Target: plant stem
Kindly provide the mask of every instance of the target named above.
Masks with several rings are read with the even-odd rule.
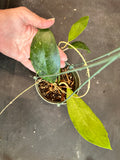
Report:
[[[103,58],[107,56],[111,56],[110,55],[119,51],[120,51],[120,47],[112,51],[101,56],[96,58],[86,62],[89,63],[90,63],[98,60]]]
[[[83,55],[79,52],[77,48],[76,48],[68,42],[62,41],[60,43],[59,41],[59,46],[62,42],[63,44],[64,42],[65,46],[67,45],[74,49],[79,55],[84,63],[84,66],[86,66],[87,73],[88,79],[90,78],[90,71],[88,67],[87,66],[88,66],[86,61]],[[88,83],[87,91],[82,95],[80,96],[83,97],[89,92],[90,86],[90,80],[89,79]]]
[[[84,82],[78,89],[74,92],[73,93],[70,97],[67,97],[69,98],[73,95],[79,90],[90,80],[95,76],[98,74],[109,65],[113,62],[119,58],[120,58],[120,52],[117,51],[119,51],[120,49],[120,48],[118,48],[104,55],[90,61],[89,62],[89,63],[92,62],[94,62],[95,63],[91,64],[90,65],[81,67],[66,71],[66,72],[59,73],[57,74],[49,75],[41,76],[41,78],[44,77],[46,77],[59,76],[63,74],[72,72],[86,70],[84,69],[90,68],[106,63],[103,67],[102,67],[95,73]],[[34,86],[39,83],[39,80],[37,81],[32,85],[28,87],[28,88],[23,91],[12,100],[10,101],[8,105],[3,108],[1,112],[0,110],[0,116],[11,104],[23,94]],[[97,62],[95,62],[94,61],[98,60],[107,56],[110,56],[110,57],[108,57],[104,59]],[[63,102],[58,104],[60,105],[67,101],[67,99]],[[111,56],[112,53],[116,53],[116,54]],[[118,52],[118,53],[117,53],[115,52]]]
[[[66,99],[62,102],[57,105],[59,106],[63,104],[69,99],[79,90],[90,80],[98,74],[103,70],[109,65],[114,62],[117,58],[118,57],[115,57],[112,59],[103,66],[96,72],[88,79],[77,89]]]
[[[40,82],[38,81],[34,83],[34,84],[30,86],[19,94],[12,100],[10,101],[8,105],[6,105],[0,112],[0,116],[11,104],[23,94],[34,86],[38,83]]]
[[[101,56],[96,58],[89,61],[87,61],[87,65],[88,64],[95,61],[99,60],[106,57],[106,56],[110,56],[110,55],[119,51],[120,51],[120,47],[112,51]],[[85,64],[83,63],[79,64],[74,64],[72,65],[73,67]]]
[[[57,76],[67,73],[71,73],[72,72],[85,70],[87,67],[90,68],[98,66],[108,62],[112,60],[112,58],[113,60],[115,56],[117,60],[119,57],[120,59],[120,52],[117,53],[117,54],[104,59],[97,62],[95,62],[87,66],[80,67],[66,71],[61,73],[50,75],[41,76],[41,78],[44,77],[48,77]]]

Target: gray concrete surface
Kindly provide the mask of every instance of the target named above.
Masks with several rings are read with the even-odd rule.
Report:
[[[62,106],[58,109],[55,105],[50,105],[40,99],[36,92],[35,88],[33,88],[23,95],[4,112],[0,117],[0,160],[78,160],[116,160],[120,159],[120,85],[120,60],[118,60],[103,71],[91,81],[91,88],[89,93],[84,99],[91,107],[92,109],[101,120],[107,129],[113,150],[111,151],[99,148],[85,141],[75,130],[68,116],[66,106]],[[84,16],[89,15],[90,18],[88,26],[86,30],[78,39],[87,43],[92,52],[90,55],[85,54],[86,59],[94,58],[110,51],[120,46],[120,0],[66,0],[33,0],[9,0],[9,8],[20,6],[22,5],[27,7],[39,15],[46,18],[52,17],[56,17],[56,23],[51,29],[54,33],[57,42],[63,40],[67,40],[67,35],[72,24],[81,17]],[[18,62],[0,54],[0,110],[14,97],[28,86],[35,82],[32,78],[33,74]],[[79,63],[80,59],[74,53],[68,52],[69,61],[73,63]],[[94,74],[95,68],[90,70]]]
[[[9,4],[9,0],[1,0],[0,3],[0,9],[8,8]]]

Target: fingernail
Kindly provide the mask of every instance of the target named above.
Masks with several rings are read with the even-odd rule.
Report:
[[[51,19],[47,19],[50,20],[55,21],[55,18],[49,18]]]
[[[66,55],[65,54],[63,58],[62,56],[62,60],[64,61],[67,61],[68,59]]]
[[[65,62],[61,62],[60,67],[60,68],[64,68],[65,66]]]
[[[66,61],[68,60],[67,56],[63,59]]]

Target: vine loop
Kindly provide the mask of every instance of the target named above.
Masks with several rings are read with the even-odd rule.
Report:
[[[85,96],[86,96],[89,91],[90,87],[90,78],[89,80],[90,76],[90,71],[88,67],[86,66],[88,66],[86,61],[82,54],[77,50],[79,49],[77,49],[72,45],[68,42],[62,41],[60,41],[58,45],[59,47],[61,44],[65,44],[64,47],[64,49],[67,45],[73,48],[79,55],[83,61],[84,63],[85,68],[86,67],[88,79],[89,79],[87,89],[87,91],[82,95],[79,97],[81,98]],[[63,47],[62,46],[62,48],[63,48]],[[67,48],[66,47],[66,49],[67,49]],[[64,50],[65,52],[65,49]]]

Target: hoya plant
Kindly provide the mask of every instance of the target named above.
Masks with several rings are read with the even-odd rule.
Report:
[[[67,99],[64,101],[67,101],[67,105],[68,113],[72,122],[74,126],[81,136],[89,142],[90,142],[96,145],[104,148],[111,149],[111,148],[107,132],[104,127],[102,123],[92,111],[88,105],[76,94],[68,87],[67,88]],[[58,50],[56,42],[54,37],[52,33],[49,29],[44,29],[46,30],[39,30],[35,37],[34,38],[31,47],[31,51],[30,58],[38,76],[43,78],[51,83],[55,83],[57,77],[60,71],[60,59]],[[87,66],[87,64],[84,58],[76,48],[88,50],[86,51],[90,52],[90,51],[86,44],[80,41],[72,41],[74,40],[84,31],[87,26],[89,18],[88,16],[80,18],[75,24],[73,24],[69,32],[68,37],[68,42],[61,42],[60,41],[59,45],[62,43],[66,44],[61,48],[63,49],[67,48],[67,45],[70,49],[72,48],[76,50],[80,55],[81,56],[85,66]],[[90,76],[89,69],[87,68],[88,79]],[[51,76],[49,75],[54,75],[55,76]]]
[[[64,101],[57,103],[58,107],[66,102],[67,104],[67,108],[69,116],[74,126],[78,132],[84,139],[93,144],[100,147],[112,150],[108,136],[108,134],[104,126],[100,120],[93,112],[89,106],[83,101],[82,97],[84,97],[88,92],[90,88],[90,80],[104,69],[114,61],[120,57],[120,48],[119,48],[92,60],[88,62],[87,63],[85,59],[79,50],[86,50],[89,54],[90,50],[84,42],[74,40],[84,31],[87,26],[89,19],[88,15],[84,17],[80,18],[77,22],[73,24],[69,32],[68,37],[68,42],[62,41],[58,44],[59,48],[63,43],[65,45],[60,48],[64,50],[73,49],[76,51],[83,61],[82,66],[75,68],[74,67],[76,64],[70,66],[68,70],[63,72],[60,72],[60,58],[58,49],[53,33],[49,30],[51,29],[39,29],[33,40],[31,45],[31,49],[30,58],[33,66],[36,72],[38,77],[40,77],[46,81],[52,84],[56,84],[56,79],[58,78],[58,82],[57,83],[59,83],[59,81],[60,75],[73,72],[78,71],[86,70],[87,72],[88,79],[83,83],[74,91],[66,84],[66,98]],[[7,107],[11,104],[20,96],[35,85],[39,83],[39,78],[38,78],[36,82],[31,86],[22,92],[7,105],[0,113],[0,115],[4,112]],[[86,84],[87,84],[87,89],[86,93],[81,96],[79,96],[75,93],[79,90]],[[90,68],[97,66],[103,64],[103,66],[96,72],[91,76],[90,75]]]

